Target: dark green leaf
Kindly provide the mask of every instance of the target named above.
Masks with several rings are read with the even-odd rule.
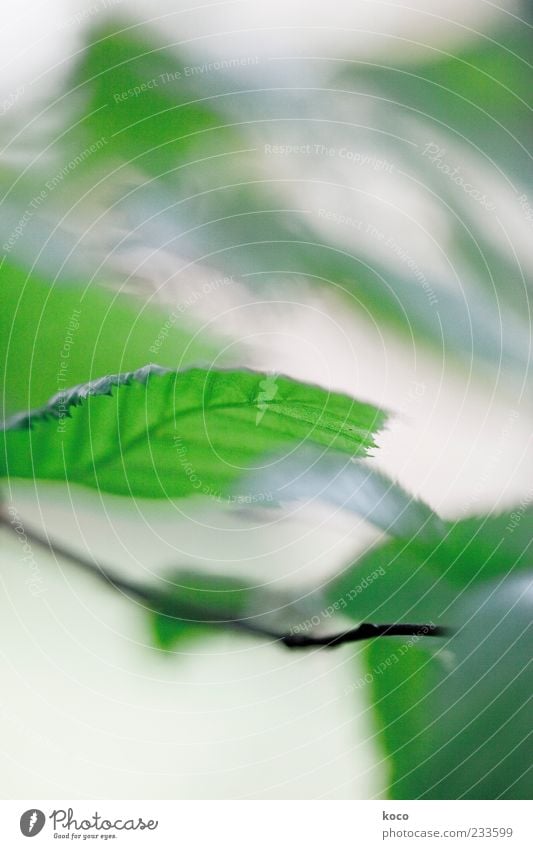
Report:
[[[300,598],[263,586],[253,586],[250,582],[238,577],[182,570],[166,578],[164,584],[153,591],[153,601],[149,617],[155,644],[162,649],[171,650],[186,640],[221,633],[221,629],[249,636],[254,633],[260,637],[288,633],[293,626],[308,621],[318,611],[308,597]]]
[[[498,516],[475,517],[445,524],[442,533],[435,533],[432,526],[428,526],[426,534],[415,534],[411,539],[388,541],[372,549],[332,580],[328,586],[326,593],[329,600],[349,599],[345,612],[357,621],[370,618],[385,621],[412,621],[433,619],[440,624],[445,624],[450,607],[460,592],[474,584],[530,568],[532,563],[531,543],[533,538],[533,509],[524,504],[513,511]],[[367,576],[378,569],[380,578],[360,592],[355,592]]]
[[[532,582],[530,573],[505,581],[500,585],[489,583],[466,596],[456,608],[452,620],[458,631],[443,649],[432,651],[426,643],[408,646],[398,640],[396,647],[376,639],[367,649],[367,666],[372,686],[381,739],[392,764],[390,796],[397,799],[529,799],[533,790],[531,747],[531,702],[533,695],[533,668],[531,662],[531,649],[533,602]]]
[[[230,627],[232,621],[246,616],[250,606],[250,598],[254,588],[237,578],[182,570],[167,578],[162,588],[154,592],[153,608],[148,615],[155,646],[166,651],[171,651],[185,642],[216,633],[216,626],[224,623]]]
[[[532,777],[526,773],[530,708],[528,704],[533,692],[528,635],[532,614],[531,573],[532,511],[525,502],[510,513],[494,517],[480,517],[447,524],[446,534],[430,543],[421,539],[388,542],[370,551],[327,586],[326,597],[330,604],[344,600],[340,610],[357,621],[368,619],[379,622],[410,621],[455,626],[458,630],[448,644],[422,639],[375,641],[366,649],[366,673],[358,684],[371,683],[381,740],[391,762],[390,794],[394,798],[529,798]]]

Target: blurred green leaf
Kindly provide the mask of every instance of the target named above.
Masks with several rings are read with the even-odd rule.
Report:
[[[149,614],[149,623],[155,646],[163,650],[171,651],[185,642],[215,633],[217,624],[225,623],[231,625],[236,620],[246,616],[253,588],[245,582],[234,577],[187,571],[183,570],[167,577],[165,581],[165,588],[154,593],[154,607]]]
[[[337,120],[345,111],[348,96],[349,116],[357,112],[358,101],[367,109],[369,96],[318,89],[296,95],[290,87],[260,92],[253,77],[238,81],[227,75],[186,76],[187,58],[139,29],[116,22],[91,32],[90,41],[69,84],[69,97],[79,117],[67,137],[73,155],[105,138],[106,142],[73,173],[77,180],[99,168],[113,177],[117,168],[129,164],[155,180],[138,182],[126,194],[117,180],[117,212],[131,229],[131,239],[142,238],[153,248],[165,248],[192,262],[208,262],[227,275],[239,275],[252,288],[276,292],[278,286],[304,279],[329,288],[375,322],[385,323],[410,342],[412,338],[429,346],[441,356],[453,356],[461,363],[477,360],[523,369],[528,359],[528,332],[522,321],[524,305],[520,269],[499,260],[489,275],[488,291],[476,281],[420,279],[398,262],[387,264],[375,252],[372,237],[362,246],[348,251],[338,239],[325,237],[317,212],[293,201],[285,188],[293,182],[277,178],[275,158],[266,156],[256,136],[247,136],[249,126],[260,127],[267,141],[275,128],[289,138],[306,130],[305,140],[345,145],[356,151],[367,135],[358,126]],[[412,71],[355,65],[358,80],[371,89],[404,84],[408,92],[396,110],[420,118],[420,110],[409,111],[409,96],[417,97],[419,76]],[[391,101],[376,99],[381,108],[375,116],[376,130],[371,139],[375,150],[380,129],[393,147],[396,127],[391,127]],[[484,238],[473,249],[469,238],[466,249],[483,284],[487,275],[485,253],[491,250],[491,240]],[[509,291],[511,280],[519,303],[512,320],[507,316],[502,334],[502,316],[494,286]],[[427,82],[429,102],[439,101],[440,82]],[[325,140],[321,134],[324,121],[330,119],[337,135]],[[417,151],[415,171],[431,170],[428,161]],[[403,142],[399,164],[413,153]],[[319,159],[319,172],[326,187],[330,183]],[[468,68],[467,60],[456,59],[461,68]],[[310,177],[301,176],[306,187]],[[452,102],[461,101],[456,92]],[[366,220],[365,208],[359,214]]]
[[[255,634],[266,639],[287,633],[296,624],[308,621],[318,612],[318,606],[307,596],[301,597],[274,589],[268,585],[255,586],[240,577],[182,570],[165,577],[164,587],[153,591],[153,603],[149,618],[152,634],[156,647],[169,651],[189,640],[220,633],[220,626],[248,636]]]
[[[386,95],[388,112],[393,121],[410,113],[414,120],[425,120],[427,129],[433,128],[478,149],[488,161],[494,160],[521,179],[532,179],[531,160],[528,154],[533,105],[532,70],[530,62],[531,36],[524,26],[510,26],[500,30],[495,38],[488,34],[455,46],[452,53],[435,47],[426,56],[412,61],[408,53],[403,61],[385,59],[381,64],[354,61],[343,77],[345,81],[354,77],[361,83]]]
[[[532,562],[533,508],[525,506],[514,511],[496,516],[474,517],[454,522],[445,522],[439,534],[434,525],[427,525],[424,534],[417,533],[410,539],[387,541],[371,549],[333,579],[326,588],[326,596],[331,603],[341,598],[348,600],[344,613],[357,621],[369,619],[387,621],[428,621],[433,619],[437,624],[447,624],[447,617],[455,601],[466,588],[497,577],[507,576],[530,568]],[[369,574],[380,569],[380,577],[360,592],[355,592]]]
[[[436,542],[427,553],[428,564],[458,587],[462,587],[529,568],[532,562],[533,524],[533,507],[525,503],[512,511],[496,515],[473,517],[455,522],[447,522],[447,531],[441,543]]]
[[[426,644],[410,645],[375,640],[366,649],[367,668],[370,674],[381,741],[391,762],[390,797],[397,799],[530,799],[533,788],[531,756],[531,698],[533,690],[533,671],[531,663],[531,637],[533,602],[531,573],[498,584],[489,583],[467,594],[455,610],[453,620],[458,630],[443,649],[432,651]]]
[[[223,108],[218,107],[210,78],[200,84],[204,96],[199,92],[197,80],[184,72],[185,63],[169,48],[141,30],[116,21],[88,32],[88,48],[83,52],[68,84],[66,97],[68,104],[72,100],[75,108],[84,110],[82,122],[72,128],[67,138],[79,147],[81,142],[90,144],[104,138],[104,143],[85,164],[91,169],[102,161],[116,164],[129,163],[149,174],[162,177],[189,161],[194,162],[206,154],[219,154],[239,148],[241,137],[237,131],[225,125],[227,121]]]
[[[531,778],[525,773],[530,710],[526,707],[532,691],[530,650],[526,630],[531,626],[531,551],[533,510],[525,502],[515,510],[499,516],[476,517],[448,524],[442,538],[387,542],[373,549],[329,583],[325,595],[330,605],[342,599],[342,612],[359,622],[365,620],[386,622],[419,621],[456,627],[457,631],[448,644],[412,638],[408,641],[376,639],[365,651],[366,673],[361,683],[370,682],[381,740],[391,763],[390,796],[396,798],[530,798]]]
[[[2,387],[4,415],[42,405],[52,394],[107,373],[135,370],[154,358],[162,365],[172,367],[212,361],[216,351],[215,343],[202,340],[173,312],[168,313],[130,297],[120,295],[93,285],[85,288],[57,282],[51,283],[34,274],[29,275],[4,261],[0,268],[0,284],[2,288],[2,310],[0,314],[0,357],[3,364]]]
[[[149,632],[153,646],[161,651],[172,652],[177,648],[210,634],[211,630],[208,626],[183,620],[175,616],[160,613],[156,611],[148,611],[148,622]]]
[[[446,529],[444,522],[425,503],[406,492],[403,488],[369,465],[344,457],[329,454],[325,456],[305,446],[294,453],[281,465],[266,468],[251,479],[256,487],[271,492],[274,500],[282,502],[296,500],[301,501],[303,505],[316,500],[327,503],[356,514],[393,537],[410,540],[418,537],[432,541],[444,534]]]
[[[437,624],[446,624],[445,613],[456,598],[456,591],[447,578],[433,571],[429,566],[424,555],[416,546],[405,541],[392,541],[373,548],[333,579],[324,589],[328,603],[342,602],[342,613],[356,621],[387,622],[433,622]]]
[[[527,322],[522,321],[530,299],[531,281],[526,269],[529,262],[513,232],[513,218],[509,216],[510,206],[524,220],[520,204],[533,184],[533,169],[529,140],[533,131],[533,73],[530,61],[531,35],[522,24],[501,28],[495,37],[485,33],[454,46],[453,53],[433,46],[426,55],[412,59],[408,51],[403,57],[385,58],[380,62],[349,60],[336,78],[337,87],[345,92],[344,100],[355,110],[372,100],[372,129],[388,134],[388,155],[412,179],[415,191],[423,187],[429,201],[433,200],[445,216],[447,232],[441,231],[453,261],[446,288],[457,288],[457,277],[461,280],[465,302],[473,316],[488,296],[485,306],[496,339],[497,322],[503,320],[503,350],[513,348],[513,336],[519,335],[523,356],[527,362]],[[474,194],[486,198],[486,205],[471,199],[463,184]],[[438,281],[431,281],[441,300]]]
[[[192,368],[184,371],[169,371],[149,365],[137,371],[106,377],[56,395],[47,405],[27,413],[16,414],[5,424],[2,474],[14,477],[29,477],[80,483],[111,493],[144,497],[176,497],[200,494],[222,497],[238,476],[261,462],[262,455],[284,447],[290,452],[303,441],[344,452],[352,456],[364,456],[373,445],[373,434],[384,424],[385,414],[371,405],[287,378],[240,370],[217,371]],[[249,497],[260,501],[258,494]]]

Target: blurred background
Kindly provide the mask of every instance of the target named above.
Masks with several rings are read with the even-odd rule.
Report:
[[[68,337],[72,355],[66,384],[155,362],[174,368],[194,362],[246,366],[293,376],[371,401],[394,413],[372,462],[448,519],[501,510],[531,498],[531,290],[533,207],[531,141],[530,5],[477,2],[317,2],[244,0],[198,4],[168,2],[29,0],[20,8],[5,8],[0,36],[3,68],[0,81],[0,224],[4,273],[4,405],[7,412],[42,403],[58,389],[58,354]],[[355,648],[301,655],[227,634],[177,646],[172,654],[156,650],[143,612],[47,554],[34,552],[41,592],[31,593],[17,541],[3,531],[2,560],[0,792],[4,798],[370,798],[384,794],[388,769],[378,742],[366,692],[351,685],[361,674]],[[164,504],[124,500],[61,486],[11,482],[8,500],[27,521],[135,577],[153,578],[178,565],[241,575],[272,590],[296,589],[303,596],[376,541],[378,532],[360,518],[322,503],[268,510],[195,500]],[[25,303],[21,283],[28,277],[50,284],[40,300]],[[83,320],[95,295],[100,325]],[[20,357],[31,348],[27,370]]]

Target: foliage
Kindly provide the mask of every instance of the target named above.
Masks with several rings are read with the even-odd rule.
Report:
[[[448,643],[435,649],[420,639],[373,641],[365,652],[366,676],[359,685],[371,688],[381,740],[391,763],[391,798],[528,798],[530,778],[526,768],[529,727],[527,700],[524,695],[532,691],[531,670],[528,645],[531,639],[531,526],[533,510],[523,510],[520,522],[510,514],[447,523],[445,533],[387,542],[370,551],[331,582],[326,591],[326,603],[347,599],[343,611],[355,620],[447,622],[457,629]],[[380,573],[379,580],[369,583],[364,592],[352,594],[372,574]]]
[[[149,365],[136,371],[106,377],[59,393],[41,408],[12,416],[4,425],[3,475],[82,483],[102,491],[137,497],[180,497],[200,492],[221,498],[241,472],[260,462],[266,451],[285,446],[288,450],[304,441],[362,457],[373,444],[372,434],[383,425],[384,414],[370,405],[283,377],[276,377],[274,394],[264,390],[269,376],[248,371],[190,369],[183,371],[172,371]]]
[[[258,89],[254,80],[183,75],[186,57],[135,26],[112,22],[92,31],[59,100],[46,105],[38,128],[47,157],[35,156],[21,170],[3,165],[2,225],[9,248],[0,267],[3,307],[0,317],[3,414],[1,475],[5,479],[53,480],[132,498],[174,499],[195,496],[258,506],[321,501],[373,525],[382,534],[376,544],[321,587],[279,594],[232,575],[201,574],[177,567],[155,586],[132,588],[145,603],[154,645],[168,653],[180,650],[184,642],[226,630],[275,639],[310,621],[320,630],[363,622],[453,625],[452,637],[375,638],[364,651],[366,673],[352,684],[370,697],[380,741],[390,767],[390,798],[529,798],[531,791],[528,742],[530,731],[531,532],[533,511],[526,503],[506,514],[442,520],[430,507],[376,470],[369,456],[389,414],[365,402],[289,377],[227,366],[222,344],[212,334],[199,338],[194,320],[117,291],[104,258],[95,267],[93,238],[106,258],[140,247],[150,256],[163,248],[175,261],[232,276],[266,301],[305,280],[407,344],[423,344],[427,355],[485,375],[487,371],[529,384],[530,342],[527,257],[507,241],[505,205],[483,214],[479,201],[459,190],[442,160],[425,155],[432,146],[480,177],[495,177],[501,199],[533,184],[527,143],[531,128],[531,76],[525,35],[514,30],[474,41],[454,56],[438,50],[414,63],[342,61],[330,87]],[[320,213],[298,197],[307,185],[334,188],[357,216],[369,198],[355,180],[339,186],[326,163],[287,177],[263,151],[281,125],[296,145],[305,131],[336,149],[385,151],[399,192],[420,190],[435,218],[445,215],[448,256],[432,267],[392,249],[386,232],[358,240],[353,225],[328,229]],[[68,224],[82,220],[88,239],[73,240]],[[27,146],[36,143],[30,126],[19,131]],[[47,236],[37,251],[32,226]]]

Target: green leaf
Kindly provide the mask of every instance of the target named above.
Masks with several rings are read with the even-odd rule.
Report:
[[[427,565],[422,555],[406,542],[396,541],[373,548],[329,582],[324,591],[329,604],[340,604],[342,613],[356,621],[389,622],[433,622],[437,624],[446,624],[445,613],[456,597],[456,591],[446,578],[432,571]]]
[[[433,543],[424,550],[424,556],[431,567],[454,585],[461,588],[477,582],[512,573],[529,568],[532,562],[533,522],[533,508],[524,502],[512,511],[493,516],[471,517],[460,521],[447,523],[446,533],[440,542],[436,538]]]
[[[525,630],[531,624],[531,548],[533,511],[525,501],[512,512],[494,517],[477,517],[446,524],[446,532],[429,543],[426,539],[394,540],[375,547],[328,584],[325,595],[330,605],[337,603],[341,612],[357,621],[405,622],[410,621],[455,626],[458,631],[443,649],[441,640],[376,640],[365,650],[366,672],[355,686],[371,685],[380,738],[391,764],[390,791],[391,798],[530,798],[531,778],[525,775],[527,736],[530,732],[527,703],[533,691],[529,649]]]
[[[441,679],[443,661],[436,655],[436,647],[423,638],[390,638],[386,641],[377,639],[363,646],[364,673],[353,680],[352,687],[359,692],[368,688],[367,699],[372,705],[379,746],[388,760],[387,788],[389,799],[416,798],[416,794],[410,795],[414,786],[406,778],[417,765],[424,763],[431,755],[433,748],[427,726],[434,716],[431,695]]]
[[[467,42],[450,53],[436,49],[422,60],[400,63],[395,58],[373,66],[355,62],[344,78],[355,77],[360,85],[377,88],[387,97],[387,108],[394,121],[410,115],[418,124],[423,117],[428,133],[433,129],[454,138],[468,141],[469,146],[475,147],[490,161],[495,161],[507,171],[522,179],[530,179],[530,164],[528,152],[528,139],[531,127],[531,110],[533,106],[531,66],[529,60],[530,44],[529,33],[522,25],[500,30],[496,39],[486,36]]]
[[[530,651],[533,607],[533,585],[531,572],[498,584],[490,583],[469,593],[456,607],[453,620],[458,630],[446,646],[433,652],[425,643],[406,647],[398,642],[395,647],[376,640],[366,648],[366,657],[381,740],[391,761],[390,796],[397,799],[529,799],[533,790],[533,776],[531,770],[531,701],[533,693],[533,670]]]
[[[152,590],[153,599],[149,620],[152,634],[156,647],[170,651],[188,640],[220,633],[221,627],[249,636],[255,631],[258,636],[279,635],[289,632],[294,625],[309,621],[319,610],[308,596],[301,598],[263,586],[255,586],[241,577],[181,570],[165,578],[164,584]]]
[[[148,611],[148,618],[149,633],[154,647],[165,652],[171,652],[194,640],[211,634],[212,629],[208,626],[189,622],[176,617],[154,611]]]
[[[472,517],[465,520],[444,523],[441,533],[435,533],[434,525],[427,525],[425,534],[417,534],[408,539],[388,541],[373,548],[333,579],[326,588],[326,595],[330,602],[340,599],[348,600],[344,612],[357,621],[370,618],[377,618],[386,621],[434,620],[445,625],[449,609],[461,591],[475,584],[528,569],[532,562],[531,546],[533,537],[533,509],[524,504],[513,511],[496,516]],[[355,592],[369,574],[378,570],[380,578],[360,592]]]
[[[264,141],[279,140],[270,128],[283,121],[283,137],[302,142],[301,127],[305,128],[305,141],[325,142],[320,127],[309,117],[313,112],[331,120],[329,144],[356,150],[377,147],[380,130],[391,145],[398,128],[391,126],[391,99],[379,100],[374,133],[339,123],[339,115],[349,114],[360,104],[355,93],[314,90],[297,98],[290,89],[258,92],[255,77],[232,77],[231,73],[186,76],[187,59],[151,35],[116,21],[94,30],[68,87],[77,119],[59,145],[70,144],[70,153],[61,152],[61,162],[106,141],[71,174],[77,180],[98,172],[116,174],[117,165],[130,165],[151,177],[124,195],[121,182],[114,183],[121,220],[152,247],[168,249],[199,263],[209,260],[222,274],[238,276],[264,291],[304,278],[344,296],[344,302],[379,323],[385,323],[411,342],[413,334],[441,356],[455,356],[462,364],[473,356],[492,365],[507,365],[523,370],[527,364],[529,336],[523,318],[525,306],[518,267],[495,263],[491,274],[487,275],[484,243],[469,245],[481,283],[489,277],[489,292],[462,274],[469,283],[460,288],[454,275],[445,280],[421,278],[396,259],[386,264],[373,236],[353,249],[341,240],[347,227],[339,225],[332,239],[324,236],[318,210],[300,210],[285,190],[287,182],[283,167],[278,175],[275,155],[261,158],[256,136],[248,137],[246,128],[257,119]],[[399,107],[398,125],[403,126],[406,111],[413,119],[414,144],[420,143],[420,106],[416,107],[419,76],[412,71],[399,72],[396,67],[370,70],[367,63],[357,69],[362,87],[395,86],[399,77],[415,103],[411,110]],[[501,309],[492,284],[492,277],[518,290],[518,313],[505,318],[503,338]],[[443,89],[438,72],[423,87],[423,97],[438,103]],[[428,160],[418,150],[412,167],[418,179],[425,183]],[[402,168],[411,147],[403,142],[385,156],[396,159]],[[319,156],[318,173],[326,187],[332,180],[326,164]],[[446,107],[464,102],[454,93],[443,99]],[[361,96],[361,108],[368,109],[368,97]],[[468,70],[468,60],[461,60],[459,68]]]
[[[216,633],[216,624],[228,623],[245,616],[250,604],[250,598],[253,588],[238,578],[182,570],[166,578],[164,588],[154,590],[153,608],[149,613],[149,624],[155,646],[166,651],[171,651],[185,642]]]
[[[81,55],[67,86],[67,100],[77,112],[83,106],[82,123],[72,123],[68,138],[77,151],[102,139],[106,141],[82,164],[89,172],[102,163],[111,170],[117,162],[126,162],[154,176],[163,176],[188,162],[210,155],[221,155],[243,147],[239,131],[225,124],[229,122],[223,108],[217,102],[216,74],[204,77],[198,85],[198,77],[185,73],[186,57],[181,57],[145,30],[141,35],[123,21],[117,20],[95,28],[90,32],[87,48]]]
[[[471,314],[473,352],[490,361],[489,338],[494,350],[525,369],[528,359],[528,310],[530,282],[522,267],[528,261],[518,238],[512,248],[496,235],[495,221],[514,203],[514,212],[524,218],[520,205],[530,190],[533,175],[528,140],[532,132],[533,78],[529,55],[529,33],[519,24],[501,29],[496,39],[486,35],[465,41],[450,53],[435,46],[423,57],[393,57],[377,64],[355,61],[341,63],[337,84],[344,94],[337,104],[338,111],[349,102],[351,109],[364,108],[370,97],[373,103],[373,132],[387,133],[387,156],[427,192],[427,201],[443,213],[449,255],[453,255],[455,271],[440,287],[438,279],[430,282],[437,295],[445,337],[456,335],[456,341],[464,346],[469,329],[463,322],[453,331],[453,310]],[[353,147],[363,134],[359,129],[350,133]],[[483,322],[489,327],[487,337],[483,338]],[[485,197],[483,202],[475,201],[476,196]],[[463,292],[455,284],[460,279]]]
[[[138,369],[156,356],[161,365],[172,367],[210,362],[216,352],[215,341],[201,341],[175,312],[163,312],[134,299],[92,285],[84,288],[61,282],[49,282],[34,274],[28,274],[4,261],[0,268],[0,285],[2,289],[2,309],[0,313],[0,359],[2,363],[2,397],[6,415],[43,404],[53,394],[104,374]]]
[[[156,366],[147,366],[136,371],[102,378],[58,394],[43,407],[11,417],[5,424],[2,474],[12,477],[42,478],[82,484],[112,493],[142,497],[177,497],[200,494],[222,497],[242,473],[260,465],[264,454],[283,449],[290,452],[304,442],[363,457],[374,444],[373,435],[384,423],[386,413],[348,397],[291,379],[243,370],[209,370],[194,368],[182,371],[168,371]],[[252,494],[250,500],[268,500],[270,493]]]
[[[240,276],[251,286],[269,290],[303,278],[344,296],[344,301],[372,321],[387,325],[411,344],[413,336],[442,357],[526,370],[529,355],[528,308],[522,257],[491,236],[496,224],[480,204],[464,208],[465,193],[423,155],[424,145],[447,138],[485,168],[490,178],[503,183],[513,168],[521,179],[531,172],[527,147],[531,117],[531,71],[527,61],[527,37],[512,27],[496,41],[486,38],[449,55],[439,50],[414,64],[402,64],[395,58],[378,66],[366,62],[340,63],[351,70],[339,77],[339,90],[315,88],[305,93],[282,87],[259,92],[255,76],[244,68],[213,74],[186,74],[188,58],[148,31],[117,19],[93,30],[58,104],[70,117],[64,132],[48,136],[46,127],[34,145],[46,138],[47,158],[35,157],[19,180],[9,176],[6,189],[22,192],[5,224],[8,232],[16,227],[32,195],[60,173],[59,184],[39,209],[53,219],[63,199],[70,211],[72,192],[108,207],[110,224],[121,222],[120,250],[140,239],[151,248],[162,247],[194,262],[209,263],[223,274]],[[418,246],[396,242],[394,231],[357,240],[354,246],[349,225],[339,223],[327,237],[319,209],[296,200],[299,181],[315,180],[325,187],[336,185],[336,171],[330,172],[326,157],[313,155],[314,170],[305,170],[292,182],[272,155],[260,156],[263,142],[315,143],[338,150],[370,150],[421,187],[428,186],[428,202],[440,199],[446,225],[440,236],[451,241],[455,270],[443,268],[439,250],[426,262],[418,261]],[[364,204],[348,179],[349,215],[373,228]],[[26,259],[34,254],[36,218],[14,247]],[[372,103],[372,130],[338,119],[349,114],[365,114]],[[118,248],[110,235],[104,252]],[[452,163],[461,167],[461,155],[453,152]],[[389,235],[401,256],[388,249]],[[323,133],[324,121],[329,121],[327,138]],[[261,136],[248,135],[254,125]]]

